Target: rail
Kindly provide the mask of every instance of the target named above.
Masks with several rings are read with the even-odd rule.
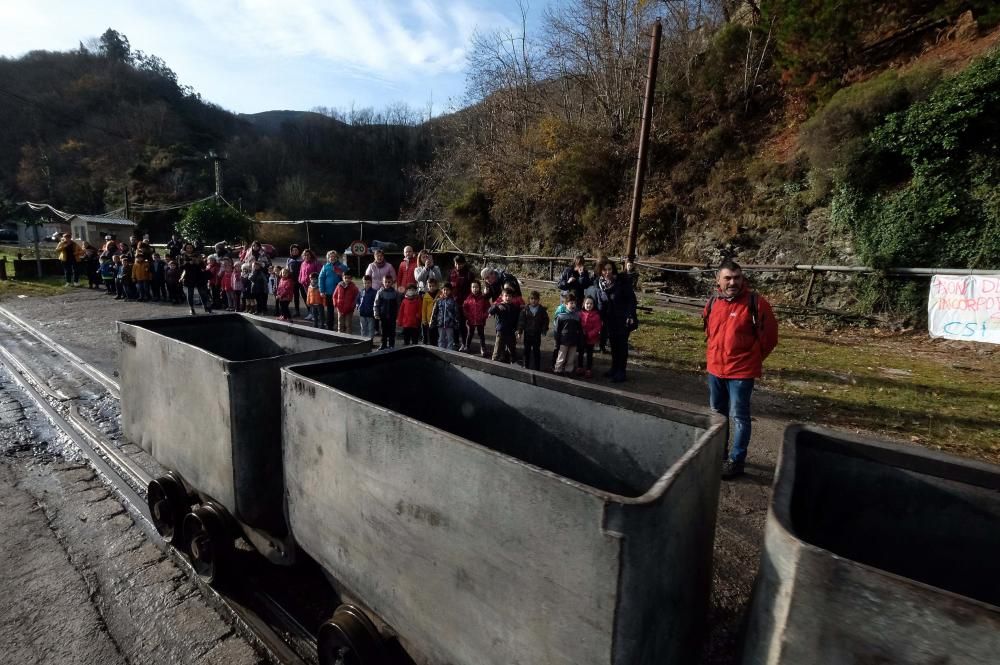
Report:
[[[241,635],[255,643],[270,656],[270,661],[283,665],[305,665],[313,662],[316,649],[316,636],[294,619],[292,614],[264,592],[256,589],[252,583],[248,589],[233,589],[224,595],[200,579],[185,557],[161,538],[153,525],[144,494],[152,476],[123,453],[81,414],[76,402],[52,391],[40,377],[22,360],[5,348],[0,347],[0,366],[13,381],[38,407],[42,415],[71,440],[123,503],[136,524],[157,547],[171,558],[199,588],[210,605],[224,614],[228,614],[232,625]],[[115,398],[119,398],[117,383],[79,357],[51,340],[6,309],[0,308],[0,314],[68,360],[79,370],[105,387]]]

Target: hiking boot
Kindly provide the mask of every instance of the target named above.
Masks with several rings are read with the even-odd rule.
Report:
[[[612,374],[611,379],[611,383],[621,383],[626,381],[626,375],[622,372],[617,372]]]
[[[721,479],[726,480],[730,480],[745,474],[744,463],[731,460],[727,460],[723,463]]]
[[[588,369],[584,371],[584,377],[588,379],[592,378],[592,371]]]
[[[575,375],[579,376],[583,376],[585,371],[585,369],[581,367],[577,367],[574,371]]]

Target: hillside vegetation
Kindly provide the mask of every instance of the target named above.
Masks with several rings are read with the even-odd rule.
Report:
[[[271,112],[241,117],[204,101],[198,93],[179,84],[175,73],[159,58],[132,49],[126,36],[109,29],[99,40],[70,53],[36,51],[16,59],[0,58],[0,115],[4,122],[0,135],[0,217],[11,219],[20,213],[11,202],[24,200],[43,201],[64,210],[89,214],[123,207],[126,189],[132,205],[185,203],[214,193],[213,163],[205,157],[212,151],[225,156],[223,195],[249,213],[266,218],[340,217],[396,218],[410,194],[406,170],[430,162],[434,128],[402,104],[380,112],[359,108],[343,115],[324,109],[314,112]],[[178,218],[178,210],[160,214],[144,214],[139,221],[145,229],[162,238]]]
[[[421,182],[418,212],[451,219],[458,244],[479,250],[590,251],[623,252],[630,200],[649,27],[654,15],[665,17],[655,105],[649,170],[641,215],[639,253],[678,260],[712,263],[727,254],[751,263],[860,263],[883,266],[995,267],[1000,261],[1000,208],[998,204],[1000,57],[994,49],[1000,10],[991,2],[772,0],[768,2],[611,2],[607,0],[573,0],[534,29],[480,36],[471,60],[470,91],[478,103],[450,119],[449,138]],[[864,310],[909,306],[907,287],[887,289],[883,279],[856,279],[854,302]]]
[[[829,262],[895,266],[996,267],[1000,259],[1000,54],[1000,6],[988,0],[896,0],[876,4],[857,0],[572,0],[552,6],[538,25],[475,36],[469,55],[467,107],[431,121],[402,105],[387,109],[287,111],[238,116],[210,104],[181,84],[163,60],[132,48],[126,37],[110,29],[100,39],[69,53],[36,52],[0,63],[0,216],[17,216],[13,200],[45,201],[63,209],[89,213],[121,208],[126,190],[133,205],[192,201],[215,191],[209,151],[225,155],[225,197],[258,218],[391,218],[401,215],[445,220],[451,239],[468,252],[622,252],[629,209],[650,28],[655,15],[664,19],[646,189],[640,217],[640,255],[710,263],[727,254],[749,263]],[[916,308],[920,296],[913,288],[873,277],[853,280],[851,293],[837,301],[867,311]],[[144,229],[162,237],[180,217],[177,211],[141,215]]]

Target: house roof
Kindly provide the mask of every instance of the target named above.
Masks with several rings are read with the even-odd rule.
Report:
[[[66,223],[70,223],[73,219],[79,219],[89,224],[91,223],[101,225],[136,226],[136,223],[124,218],[83,215],[74,215],[66,220]]]

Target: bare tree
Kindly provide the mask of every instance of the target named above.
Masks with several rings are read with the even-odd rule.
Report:
[[[665,65],[664,70],[667,76],[682,75],[685,82],[689,85],[692,72],[697,59],[708,47],[711,37],[726,20],[731,6],[740,3],[723,0],[661,0],[660,4],[664,12],[663,45],[661,49],[661,58]]]
[[[469,66],[467,78],[467,102],[484,105],[487,129],[501,139],[508,130],[522,135],[526,130],[533,115],[538,109],[536,69],[535,58],[527,33],[527,5],[518,0],[521,18],[520,30],[516,32],[506,29],[485,33],[477,33],[473,36],[469,57]]]
[[[547,9],[545,16],[545,40],[553,76],[566,81],[573,81],[598,107],[603,124],[612,135],[621,135],[631,128],[639,112],[645,52],[646,28],[649,23],[649,5],[633,0],[575,0],[565,5]]]

